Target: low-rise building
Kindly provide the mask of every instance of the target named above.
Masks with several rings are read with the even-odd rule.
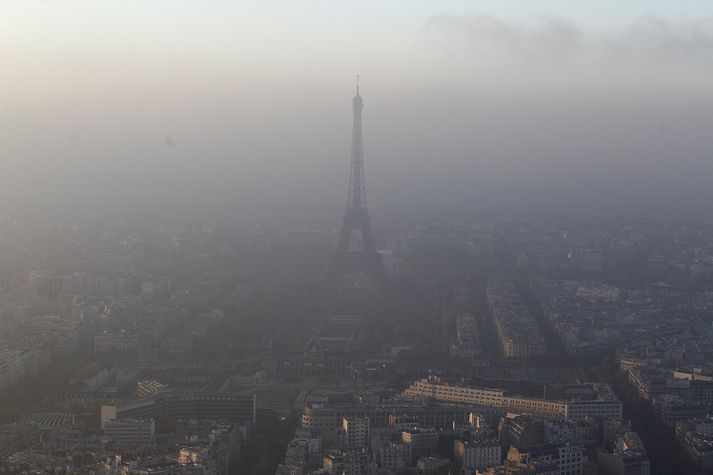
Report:
[[[373,458],[373,454],[369,451],[362,449],[360,450],[350,450],[329,452],[324,455],[323,464],[323,468],[329,475],[373,475],[376,471],[376,467]]]
[[[127,448],[132,448],[152,445],[155,434],[155,424],[153,419],[141,420],[127,419],[129,420],[119,420],[113,419],[107,421],[104,425],[104,435],[109,442],[116,447]]]
[[[549,418],[573,420],[578,420],[593,417],[605,419],[621,419],[623,415],[623,405],[608,385],[595,383],[583,385],[591,394],[591,398],[579,397],[573,397],[569,400],[545,399],[514,395],[510,395],[504,390],[451,385],[432,378],[418,380],[413,383],[404,391],[404,395],[418,399],[429,399],[466,404],[499,407],[518,412]]]
[[[457,439],[454,443],[454,462],[455,468],[462,470],[466,473],[471,473],[475,470],[499,465],[501,461],[501,447],[498,439],[485,439],[487,440],[474,441],[468,442]]]
[[[603,475],[650,475],[650,462],[642,441],[635,432],[624,432],[616,441],[614,450],[611,452],[599,452],[598,457],[599,473]]]
[[[400,470],[411,466],[412,462],[412,446],[410,443],[396,442],[384,442],[379,448],[379,454],[378,459],[380,468],[388,470]]]
[[[681,421],[676,424],[676,436],[679,443],[689,457],[695,464],[698,469],[706,472],[713,471],[713,418],[709,417],[693,419],[689,421]]]
[[[450,459],[441,457],[433,456],[423,456],[418,459],[416,463],[416,470],[417,474],[422,475],[437,475],[442,467],[445,467],[451,465]]]

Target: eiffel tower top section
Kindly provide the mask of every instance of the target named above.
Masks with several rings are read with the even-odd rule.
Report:
[[[363,100],[359,92],[359,79],[357,75],[356,94],[353,99],[353,121],[352,140],[350,173],[348,194],[346,210],[348,214],[366,213],[367,209],[364,173],[363,141],[362,132],[362,118]]]

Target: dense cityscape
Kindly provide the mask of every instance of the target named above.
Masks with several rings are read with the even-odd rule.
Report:
[[[522,0],[287,0],[0,0],[0,475],[713,475],[713,144],[713,5],[703,0],[526,1]]]
[[[0,449],[2,473],[191,474],[359,475],[382,474],[631,474],[705,472],[713,469],[713,314],[713,244],[710,226],[650,220],[635,222],[616,216],[516,213],[458,219],[422,218],[382,225],[373,233],[366,203],[361,114],[363,102],[358,85],[353,104],[353,140],[347,207],[341,228],[332,220],[252,222],[182,216],[142,221],[118,215],[71,223],[19,221],[2,223],[2,246],[0,386],[2,390]]]

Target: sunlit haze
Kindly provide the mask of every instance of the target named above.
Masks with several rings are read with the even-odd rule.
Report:
[[[713,142],[713,22],[709,3],[702,1],[541,1],[354,2],[170,1],[27,1],[0,3],[0,56],[2,63],[0,142],[4,201],[33,203],[89,201],[108,206],[108,202],[201,200],[277,206],[340,200],[348,161],[349,105],[356,73],[362,75],[370,195],[373,203],[434,199],[450,202],[456,196],[484,197],[478,192],[533,193],[607,190],[626,199],[626,188],[662,187],[674,195],[681,180],[693,180],[684,189],[707,188]],[[269,187],[269,198],[255,194]]]
[[[713,0],[0,0],[0,475],[702,475],[713,471]]]

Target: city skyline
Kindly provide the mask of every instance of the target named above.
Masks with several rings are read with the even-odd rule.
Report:
[[[713,7],[708,0],[443,0],[335,1],[323,0],[0,0],[0,475],[51,474],[80,475],[700,475],[713,473],[713,90]]]

